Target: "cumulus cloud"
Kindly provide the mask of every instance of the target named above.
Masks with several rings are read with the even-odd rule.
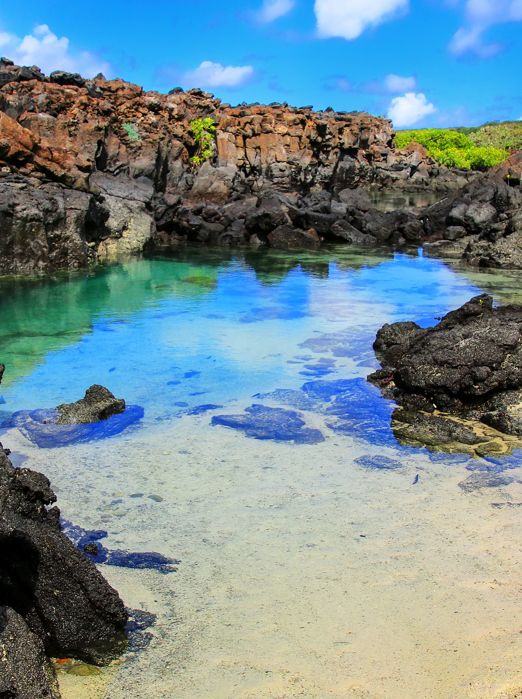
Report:
[[[464,10],[465,18],[464,26],[459,29],[452,38],[449,45],[449,49],[454,55],[461,56],[467,54],[474,54],[481,58],[488,58],[497,54],[503,49],[502,45],[498,43],[486,43],[483,39],[483,35],[491,25],[518,21],[522,21],[522,0],[467,0]]]
[[[360,36],[366,28],[377,25],[395,15],[408,9],[409,0],[315,0],[315,11],[319,36],[325,38],[338,37],[353,40]]]
[[[76,54],[71,52],[69,39],[65,37],[59,38],[45,24],[35,26],[32,34],[25,36],[22,40],[5,32],[0,32],[0,48],[9,50],[9,57],[17,64],[30,66],[37,65],[45,73],[50,73],[55,70],[64,70],[70,72],[79,72],[85,77],[92,77],[101,71],[108,76],[113,72],[109,63],[102,61],[94,54],[86,51]]]
[[[293,8],[295,4],[294,0],[264,0],[262,7],[256,15],[257,20],[261,23],[269,23],[289,13]]]
[[[409,92],[403,96],[395,97],[391,102],[388,112],[388,117],[392,120],[394,127],[399,128],[405,127],[413,125],[425,117],[435,112],[436,108],[432,103],[428,103],[424,93],[419,93]]]
[[[249,82],[254,77],[254,70],[252,66],[243,66],[239,67],[229,66],[224,66],[219,63],[215,63],[210,61],[203,61],[198,68],[185,74],[184,81],[192,85],[202,87],[222,87],[237,88]]]

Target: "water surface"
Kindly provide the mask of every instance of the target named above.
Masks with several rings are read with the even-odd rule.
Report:
[[[522,562],[520,557],[522,488],[519,456],[495,461],[436,455],[398,446],[387,425],[392,406],[362,380],[377,366],[371,347],[377,329],[387,322],[410,319],[426,326],[486,288],[501,302],[519,300],[519,274],[471,274],[417,254],[339,248],[309,253],[186,251],[50,279],[1,282],[0,357],[7,365],[1,405],[3,420],[18,411],[50,407],[80,398],[88,386],[97,382],[144,410],[144,417],[118,436],[41,450],[20,429],[4,427],[1,441],[12,449],[14,462],[46,472],[58,492],[63,516],[86,531],[103,530],[107,535],[99,541],[110,555],[99,567],[129,605],[157,616],[146,645],[132,647],[122,663],[91,679],[62,675],[63,697],[215,699],[302,697],[313,699],[332,697],[388,698],[513,697],[522,689],[520,615]],[[296,413],[306,429],[321,434],[322,441],[301,444],[287,431],[263,440],[212,422],[224,415],[246,416],[253,405]],[[127,567],[122,553],[155,553],[180,564],[168,566]],[[496,487],[486,487],[487,476],[499,472]],[[339,403],[338,388],[351,389]]]

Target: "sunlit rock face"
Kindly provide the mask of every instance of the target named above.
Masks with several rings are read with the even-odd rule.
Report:
[[[473,451],[480,455],[504,451],[517,445],[522,433],[522,356],[521,352],[522,306],[511,305],[494,308],[492,296],[484,294],[473,298],[460,308],[445,315],[438,325],[425,329],[412,322],[401,322],[383,326],[377,334],[374,348],[383,368],[369,376],[369,380],[381,386],[387,397],[394,398],[400,407],[392,416],[395,435],[401,442],[415,446],[443,447],[451,451]],[[495,431],[518,438],[505,440],[507,447],[497,444],[499,436]]]

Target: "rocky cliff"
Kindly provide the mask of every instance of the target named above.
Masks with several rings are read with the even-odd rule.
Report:
[[[17,67],[7,59],[0,60],[0,273],[28,273],[61,268],[85,267],[98,258],[143,250],[154,242],[170,243],[184,240],[222,244],[255,242],[279,245],[317,245],[331,227],[323,222],[317,227],[314,213],[332,215],[331,206],[322,206],[309,217],[301,215],[297,232],[293,231],[290,241],[283,230],[269,238],[267,234],[282,224],[296,226],[288,211],[275,215],[276,225],[246,226],[248,213],[266,205],[267,192],[288,196],[292,207],[302,208],[301,197],[323,191],[337,199],[340,192],[362,185],[400,183],[404,187],[424,187],[433,182],[452,187],[467,183],[462,173],[441,172],[420,148],[400,152],[395,149],[391,122],[363,113],[314,112],[310,107],[292,107],[287,104],[230,106],[197,88],[184,93],[179,87],[163,95],[120,80],[107,81],[100,75],[90,82],[78,75],[57,71],[47,78],[37,67]],[[190,123],[199,118],[210,118],[216,127],[213,159],[194,169],[190,160],[197,148]],[[331,225],[340,217],[334,212]]]
[[[394,164],[401,158],[394,148],[391,122],[362,113],[313,112],[310,107],[296,108],[284,104],[231,106],[198,89],[185,92],[178,89],[167,95],[143,91],[141,87],[119,80],[107,81],[101,76],[90,82],[77,76],[58,72],[48,78],[35,69],[21,69],[3,61],[0,65],[0,155],[4,172],[13,171],[43,179],[48,178],[77,189],[89,190],[89,177],[94,171],[150,180],[158,192],[179,191],[221,202],[230,196],[230,189],[239,193],[260,191],[271,185],[282,191],[306,191],[312,187],[340,189],[379,178],[378,167]],[[215,166],[227,170],[221,174],[222,186],[206,190],[191,171],[189,159],[196,149],[189,123],[200,117],[211,117],[216,127]]]
[[[287,104],[229,106],[198,88],[185,92],[177,87],[166,96],[120,80],[106,81],[101,74],[89,82],[78,75],[58,71],[47,77],[36,67],[18,67],[5,58],[0,60],[0,274],[24,274],[57,269],[85,267],[97,260],[140,251],[157,244],[270,245],[274,247],[317,247],[325,240],[368,245],[378,243],[399,244],[443,241],[474,264],[519,266],[504,238],[519,230],[517,195],[509,194],[509,206],[493,187],[481,193],[484,185],[477,173],[441,168],[428,157],[424,148],[414,143],[401,152],[396,149],[390,121],[359,112],[312,111],[311,107],[292,107]],[[396,211],[386,214],[371,208],[367,188],[392,187],[404,190],[433,188],[448,194],[444,202],[423,212]],[[201,118],[210,120],[215,128],[212,157],[197,168],[191,161],[198,148],[190,124]],[[499,171],[495,179],[502,189],[506,173]],[[498,254],[489,254],[492,242],[499,248]]]

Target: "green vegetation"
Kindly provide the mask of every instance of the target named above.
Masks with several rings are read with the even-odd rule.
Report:
[[[212,157],[213,153],[214,134],[216,129],[212,118],[208,117],[204,119],[198,119],[190,123],[190,128],[197,146],[196,153],[190,158],[191,162],[195,167],[199,166],[204,162]]]
[[[471,135],[468,136],[460,130],[452,129],[418,129],[420,130],[401,131],[397,133],[395,140],[398,148],[403,150],[410,142],[415,141],[426,147],[429,155],[437,162],[448,167],[458,167],[476,170],[486,170],[497,165],[510,155],[507,150],[498,148],[488,144],[478,144],[473,141]]]
[[[122,125],[122,127],[127,133],[129,139],[139,141],[141,142],[141,139],[138,133],[136,125],[132,123],[126,123]]]
[[[491,147],[508,150],[518,150],[522,149],[522,121],[513,122],[491,123],[485,124],[469,134],[469,138],[478,146],[482,146]]]

